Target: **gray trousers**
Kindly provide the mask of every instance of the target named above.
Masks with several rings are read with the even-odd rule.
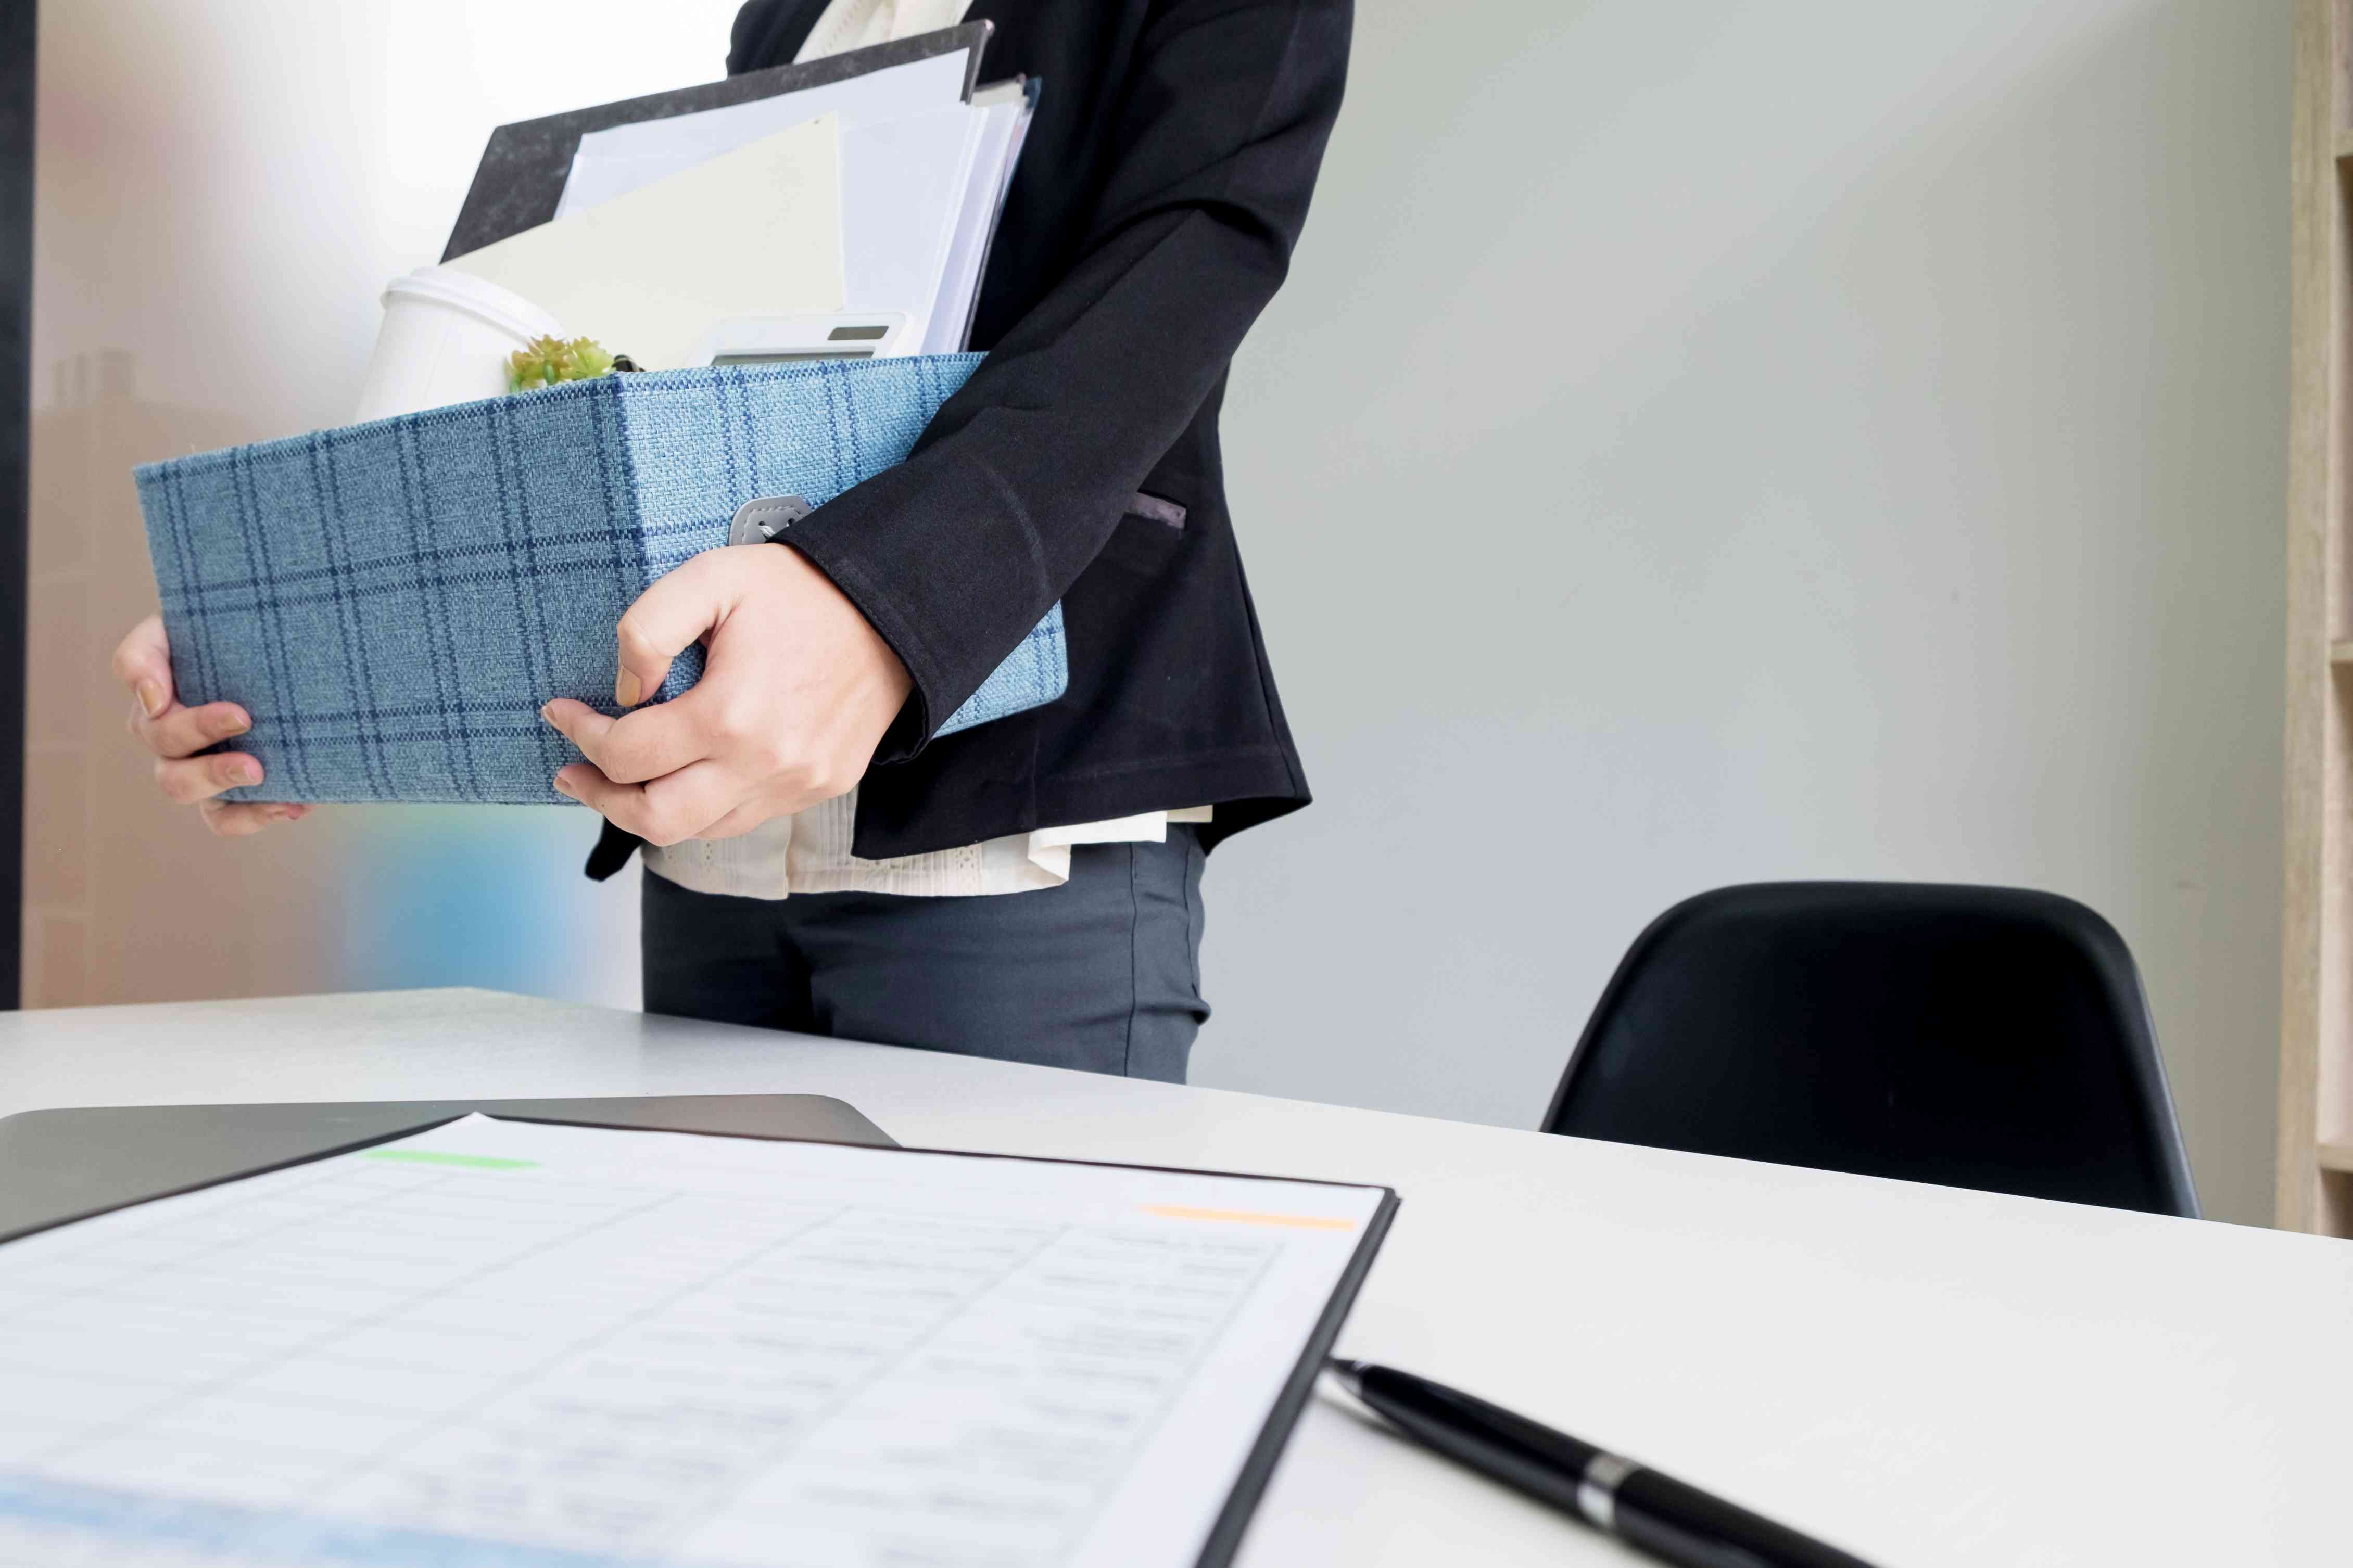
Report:
[[[994,896],[917,897],[846,891],[769,900],[694,892],[649,872],[644,878],[642,944],[647,1011],[1181,1083],[1197,1030],[1210,1013],[1199,989],[1202,850],[1191,826],[1171,826],[1166,842],[1074,846],[1070,882],[1059,888]]]

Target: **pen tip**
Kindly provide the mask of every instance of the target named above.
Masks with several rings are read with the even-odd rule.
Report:
[[[1326,1358],[1326,1369],[1341,1381],[1353,1394],[1358,1392],[1361,1384],[1361,1376],[1365,1363],[1331,1356]]]

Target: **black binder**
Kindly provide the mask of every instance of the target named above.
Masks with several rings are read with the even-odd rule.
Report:
[[[975,21],[913,37],[878,45],[803,64],[776,67],[704,84],[499,126],[491,137],[445,250],[444,262],[554,219],[581,137],[589,132],[762,100],[961,50],[969,51],[962,95],[968,101],[977,83],[982,58],[995,26],[987,21]]]

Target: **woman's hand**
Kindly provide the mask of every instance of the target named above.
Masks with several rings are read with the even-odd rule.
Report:
[[[225,789],[260,783],[264,772],[258,759],[236,752],[200,756],[195,754],[251,728],[250,717],[234,703],[217,702],[189,709],[176,700],[169,648],[161,618],[152,614],[135,626],[113,652],[112,671],[132,691],[133,700],[127,728],[155,755],[154,776],[164,794],[175,802],[197,805],[207,826],[218,837],[242,837],[280,821],[293,821],[308,814],[308,805],[279,803],[227,803],[213,798]]]
[[[552,700],[542,714],[589,758],[558,772],[554,786],[654,845],[738,836],[765,822],[846,793],[855,786],[913,684],[901,661],[847,597],[797,550],[766,543],[713,548],[651,584],[619,622],[617,702],[629,709],[658,689],[677,653],[700,639],[709,649],[704,675],[691,689],[673,700],[610,720],[579,700]]]

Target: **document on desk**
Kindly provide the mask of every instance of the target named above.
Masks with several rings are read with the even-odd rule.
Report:
[[[1225,1561],[1396,1203],[1386,1189],[1100,1165],[505,1121],[472,1116],[422,1133],[97,1216],[0,1246],[0,1564],[162,1567],[590,1568],[1108,1564],[1155,1568]]]

